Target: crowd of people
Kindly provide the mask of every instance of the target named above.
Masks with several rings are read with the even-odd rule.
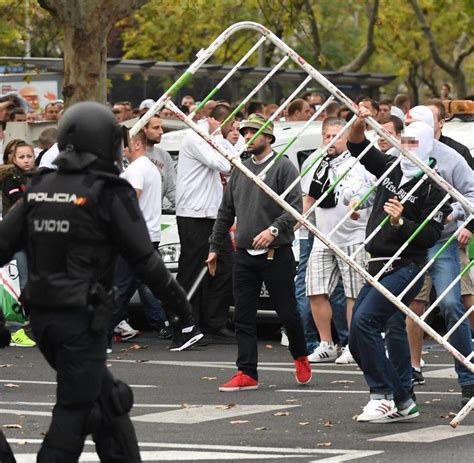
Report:
[[[121,176],[133,186],[154,248],[159,253],[161,211],[165,201],[175,209],[181,249],[177,280],[186,292],[191,293],[193,317],[200,332],[177,332],[170,312],[121,257],[117,262],[115,276],[117,295],[115,309],[108,328],[108,352],[112,352],[112,340],[128,341],[141,335],[128,321],[128,305],[133,294],[138,289],[149,325],[162,337],[172,338],[171,350],[184,350],[195,344],[238,344],[237,374],[219,389],[223,391],[258,389],[256,329],[256,310],[263,281],[283,325],[282,344],[287,345],[294,360],[297,383],[306,384],[311,381],[311,362],[357,363],[363,371],[372,396],[359,421],[408,419],[418,415],[413,387],[424,383],[421,355],[423,332],[400,312],[368,284],[338,254],[302,226],[243,175],[213,147],[193,131],[182,139],[176,170],[169,154],[160,147],[164,118],[175,117],[166,107],[149,119],[143,129],[130,140],[124,151],[126,162]],[[377,135],[366,124],[364,118],[373,117],[384,130],[431,167],[468,199],[474,203],[474,163],[468,148],[443,134],[446,111],[439,98],[413,108],[407,94],[380,101],[364,96],[357,99],[359,114],[349,129],[340,134],[354,113],[335,101],[325,105],[326,96],[312,91],[293,100],[275,120],[299,121],[322,120],[322,150],[312,154],[300,170],[309,171],[285,199],[298,211],[308,213],[309,220],[337,246],[397,295],[432,256],[443,248],[424,278],[420,278],[402,300],[421,316],[433,290],[440,296],[467,264],[466,246],[472,235],[472,223],[465,225],[453,241],[447,241],[469,214],[455,201],[440,208],[388,269],[386,263],[442,200],[441,190],[426,178],[418,191],[419,168],[381,137],[358,163],[355,159]],[[267,123],[280,106],[250,100],[242,112],[234,113],[229,102],[211,100],[202,105],[189,95],[182,98],[179,108],[186,114],[195,113],[195,122],[218,145],[235,156],[245,144],[244,164],[278,194],[284,193],[300,173],[285,156],[270,169],[276,154],[271,147],[275,140],[273,123]],[[35,169],[57,169],[58,147],[55,128],[44,130],[35,148],[21,140],[13,140],[5,147],[0,175],[4,216],[25,190],[25,175]],[[439,303],[441,314],[449,330],[472,304],[473,287],[467,272]],[[126,100],[110,106],[118,123],[144,115],[156,102],[146,99],[136,108]],[[471,331],[474,319],[462,323],[450,341],[466,357],[472,350]],[[455,362],[464,405],[474,393],[474,375],[459,362]],[[1,120],[18,120],[18,109],[0,102]],[[34,346],[23,326],[13,337],[12,344]],[[24,253],[16,256],[22,289],[28,277]],[[62,109],[57,102],[44,110],[45,120],[61,119]],[[390,222],[364,248],[364,241],[388,214]],[[292,250],[296,229],[301,254],[296,267]],[[234,325],[229,325],[229,308],[233,300],[235,307]],[[380,176],[387,176],[374,192],[373,186]]]

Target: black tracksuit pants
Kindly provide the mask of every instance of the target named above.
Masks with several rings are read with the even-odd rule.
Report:
[[[220,252],[218,258],[216,275],[212,277],[207,274],[191,300],[193,308],[193,316],[200,329],[205,333],[213,333],[225,327],[228,318],[229,308],[232,302],[232,263],[233,251],[229,235],[226,241],[224,249]],[[186,292],[190,290],[205,264],[209,251],[209,240],[215,220],[206,218],[178,217],[177,222],[181,248],[177,279]]]
[[[294,280],[296,267],[291,245],[286,245],[274,250],[273,260],[268,260],[268,254],[253,256],[244,249],[238,249],[234,256],[233,275],[233,285],[235,304],[234,321],[238,347],[238,357],[236,362],[238,369],[258,381],[257,364],[258,360],[256,316],[261,287],[264,281],[269,293],[271,302],[286,330],[289,341],[289,348],[291,355],[295,359],[306,355],[306,346],[303,325],[296,307],[295,287]]]

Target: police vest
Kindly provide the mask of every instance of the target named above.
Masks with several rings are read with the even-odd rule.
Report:
[[[108,180],[96,174],[85,172],[46,171],[35,174],[25,193],[28,244],[27,248],[29,271],[28,281],[24,291],[23,298],[27,306],[46,306],[50,308],[85,307],[88,302],[89,289],[94,282],[101,282],[110,287],[113,280],[116,253],[110,239],[111,233],[103,214],[104,206],[99,203],[104,185]]]

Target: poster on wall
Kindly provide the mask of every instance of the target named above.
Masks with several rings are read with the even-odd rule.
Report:
[[[27,102],[33,111],[38,112],[42,112],[45,106],[49,103],[58,100],[59,85],[57,80],[42,80],[27,82],[22,80],[14,81],[16,80],[3,81],[0,77],[0,96],[13,91],[18,92]]]

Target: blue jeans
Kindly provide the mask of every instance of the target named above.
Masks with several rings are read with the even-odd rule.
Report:
[[[349,331],[347,323],[347,299],[345,295],[342,280],[340,277],[337,285],[332,293],[329,297],[329,301],[332,309],[332,317],[333,327],[337,334],[339,344],[343,346],[347,345],[349,336]]]
[[[300,239],[299,242],[300,249],[299,260],[295,284],[295,290],[297,306],[303,325],[308,354],[312,353],[317,346],[319,341],[317,332],[308,298],[306,294],[306,272],[308,259],[311,251],[314,239],[314,235],[310,233],[308,239]]]
[[[387,359],[385,352],[385,342],[380,333],[386,330],[387,322],[399,309],[385,298],[377,289],[366,282],[360,293],[354,306],[349,338],[349,345],[351,353],[363,372],[371,393],[376,394],[393,395],[395,402],[399,404],[410,399],[409,388],[404,386],[392,360]],[[411,282],[420,269],[415,263],[398,269],[381,278],[380,283],[396,296]],[[403,301],[407,306],[420,290],[423,282],[421,278],[405,296]],[[389,358],[398,359],[398,351]],[[410,358],[408,354],[407,362],[411,369]]]
[[[459,274],[461,265],[457,241],[453,241],[435,261],[429,270],[437,295],[440,295]],[[442,300],[438,305],[448,331],[465,312],[461,296],[459,281]],[[404,356],[410,356],[405,327],[405,319],[401,312],[391,320],[391,329],[387,331],[387,346],[390,354],[390,344],[394,345],[396,352],[404,352]],[[448,340],[462,355],[467,356],[472,352],[472,342],[469,320],[465,320],[451,336]],[[464,386],[474,384],[474,374],[456,360],[455,369],[458,376],[459,385]],[[396,369],[403,379],[404,385],[411,383],[411,364],[408,368],[404,363]],[[428,259],[432,258],[437,251],[444,245],[446,241],[440,241],[428,251]]]

